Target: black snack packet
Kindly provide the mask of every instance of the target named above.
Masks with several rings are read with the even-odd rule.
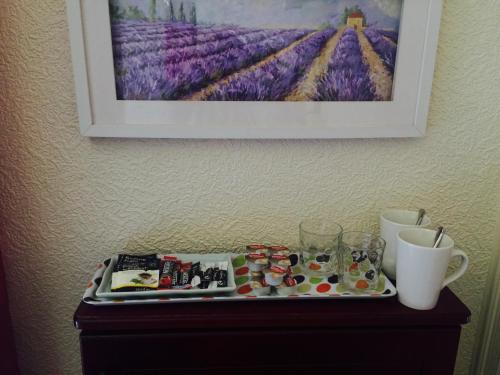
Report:
[[[217,273],[217,277],[213,279],[217,281],[217,287],[227,287],[228,280],[227,263],[228,262],[219,262],[218,266],[219,266]]]
[[[134,255],[123,254],[119,254],[117,262],[113,268],[113,272],[117,272],[122,271],[143,269],[144,270],[159,269],[160,261],[155,254],[146,255],[142,256]]]
[[[177,270],[173,272],[172,279],[172,287],[178,286],[179,284],[179,270],[178,272]]]
[[[212,263],[207,263],[203,265],[202,270],[205,269],[203,273],[203,275],[201,279],[200,289],[207,289],[212,281],[213,280],[214,272],[214,264]]]
[[[227,287],[227,283],[228,275],[227,270],[219,270],[220,276],[219,280],[217,280],[217,287]]]
[[[213,270],[213,276],[212,280],[215,281],[219,281],[221,277],[220,271],[222,271],[217,267],[216,266]]]
[[[191,270],[190,278],[189,282],[191,282],[192,278],[195,276],[201,276],[201,267],[200,262],[197,262],[192,265]]]
[[[188,271],[179,271],[179,275],[180,285],[183,286],[189,283],[190,276],[190,272]]]

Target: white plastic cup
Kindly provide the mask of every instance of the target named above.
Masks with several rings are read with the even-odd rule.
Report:
[[[404,229],[416,228],[429,226],[431,222],[430,218],[425,214],[421,224],[417,226],[416,224],[418,217],[418,210],[390,209],[385,209],[380,216],[380,227],[381,237],[386,241],[386,245],[383,259],[382,268],[386,275],[394,281],[396,278],[396,265],[397,255],[396,251],[397,247],[397,237],[399,232]]]

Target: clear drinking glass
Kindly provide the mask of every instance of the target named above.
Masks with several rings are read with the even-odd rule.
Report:
[[[341,242],[342,265],[343,283],[348,289],[355,290],[376,289],[378,282],[382,264],[384,251],[386,243],[382,238],[371,233],[361,232],[343,232]]]
[[[302,262],[308,274],[318,276],[330,276],[335,275],[339,276],[341,270],[339,266],[341,260],[339,250],[339,243],[343,228],[332,220],[322,219],[308,219],[301,222],[299,226],[299,232]]]

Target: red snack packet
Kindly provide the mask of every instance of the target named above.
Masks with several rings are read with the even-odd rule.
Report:
[[[160,271],[160,275],[159,288],[164,289],[168,289],[172,287],[174,279],[174,273],[176,273],[177,266],[177,262],[174,260],[165,260],[161,262]]]

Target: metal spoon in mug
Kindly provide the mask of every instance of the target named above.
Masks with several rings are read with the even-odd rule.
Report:
[[[445,231],[444,227],[440,226],[439,226],[437,230],[436,235],[434,239],[434,243],[433,248],[438,248],[444,236],[445,232]]]
[[[416,223],[417,226],[421,225],[422,222],[425,214],[425,209],[419,209],[418,214],[418,215]]]

